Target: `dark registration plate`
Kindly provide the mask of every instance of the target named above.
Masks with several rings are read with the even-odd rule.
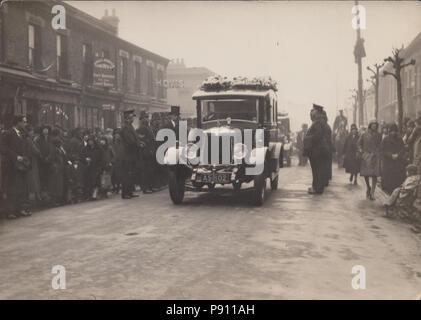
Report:
[[[230,174],[228,173],[212,173],[208,174],[202,174],[198,175],[196,180],[199,182],[208,183],[229,183],[230,181]]]

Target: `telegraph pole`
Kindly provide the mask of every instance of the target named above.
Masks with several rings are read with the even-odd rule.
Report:
[[[373,74],[371,77],[371,83],[373,84],[375,91],[375,110],[374,115],[377,121],[378,119],[379,103],[378,99],[379,89],[379,83],[380,69],[383,67],[384,63],[380,64],[380,65],[376,63],[374,66],[374,69],[369,66],[367,66],[367,70],[368,70]]]
[[[356,43],[354,47],[354,52],[355,62],[358,66],[358,91],[357,95],[358,99],[358,114],[359,126],[363,125],[364,121],[363,102],[363,90],[362,67],[362,58],[366,56],[364,45],[364,40],[361,36],[360,29],[360,24],[358,23],[356,27],[357,35]],[[358,1],[355,1],[355,6],[358,6]],[[357,11],[356,14],[359,19],[359,11]]]

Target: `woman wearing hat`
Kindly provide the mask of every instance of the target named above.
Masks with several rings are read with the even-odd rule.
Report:
[[[367,199],[374,200],[374,195],[377,182],[377,177],[380,176],[380,148],[382,139],[381,135],[378,131],[378,121],[374,119],[369,122],[367,130],[364,134],[362,134],[358,141],[358,148],[361,155],[361,164],[360,175],[364,177],[367,186],[366,197]],[[372,182],[371,187],[369,180],[370,176],[372,178]]]
[[[100,185],[101,163],[101,150],[97,147],[96,139],[94,135],[90,135],[87,140],[87,144],[84,148],[82,153],[82,157],[83,161],[86,166],[86,179],[85,183],[87,191],[87,196],[92,200],[96,200],[99,186]]]
[[[51,131],[51,127],[47,125],[43,125],[41,128],[41,133],[39,137],[35,141],[36,146],[40,152],[39,171],[41,192],[45,201],[48,197],[48,184],[50,172],[50,166],[47,160],[48,157],[52,148],[51,140],[50,135]]]
[[[398,132],[398,126],[395,124],[389,124],[389,134],[382,140],[381,147],[382,173],[382,178],[381,178],[383,190],[389,194],[403,182],[405,178],[406,153],[404,143]]]
[[[350,173],[350,182],[357,186],[357,178],[360,171],[360,160],[358,156],[358,148],[357,144],[360,136],[359,136],[357,127],[354,123],[350,126],[351,131],[347,137],[344,146],[343,150],[344,156],[344,166],[346,173]]]

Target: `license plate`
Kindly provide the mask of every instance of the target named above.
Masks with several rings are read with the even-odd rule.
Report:
[[[230,182],[230,174],[226,173],[212,173],[210,174],[204,174],[198,175],[196,181],[206,183],[226,183]]]

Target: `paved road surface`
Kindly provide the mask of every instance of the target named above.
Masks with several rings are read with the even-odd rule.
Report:
[[[0,299],[123,299],[127,298],[144,299],[349,299],[412,299],[421,292],[421,235],[413,232],[408,225],[382,217],[383,213],[380,203],[364,200],[364,188],[351,186],[343,172],[335,170],[333,181],[323,196],[311,196],[305,193],[310,180],[310,168],[282,168],[279,191],[268,192],[268,199],[262,208],[248,206],[249,193],[235,197],[212,194],[187,194],[185,204],[176,207],[170,202],[167,190],[130,200],[112,199],[56,208],[36,213],[31,217],[10,221],[0,220]],[[63,265],[66,269],[66,290],[53,290],[51,286],[53,265]],[[352,269],[356,265],[363,265],[366,271],[366,290],[354,290],[351,285]]]

